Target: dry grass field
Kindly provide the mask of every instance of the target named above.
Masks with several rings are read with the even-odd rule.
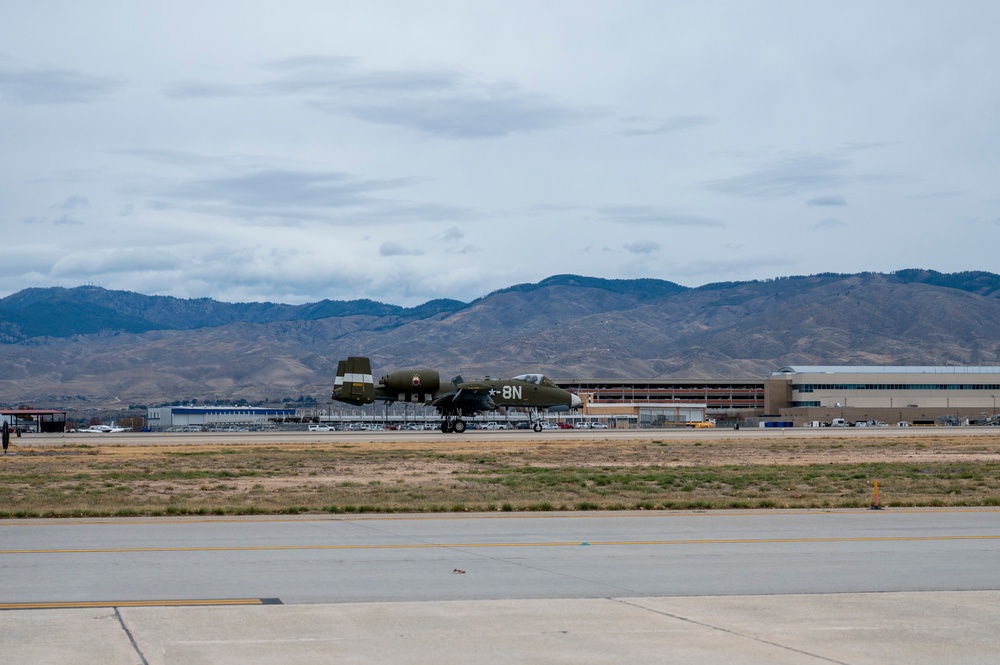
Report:
[[[13,446],[13,454],[0,457],[0,517],[301,513],[310,511],[353,512],[644,509],[813,508],[864,507],[873,503],[873,483],[878,480],[881,506],[1000,506],[1000,436],[957,437],[943,433],[930,436],[797,436],[791,433],[770,437],[678,437],[545,439],[543,435],[486,442],[441,436],[439,440],[410,440],[388,437],[378,441],[320,440],[233,444],[208,440],[198,444],[113,445],[85,440],[54,446]]]

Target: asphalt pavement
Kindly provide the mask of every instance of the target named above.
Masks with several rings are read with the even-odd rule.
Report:
[[[994,509],[751,511],[368,516],[343,517],[126,519],[0,521],[0,652],[3,662],[36,663],[460,663],[994,663],[1000,650],[1000,511]]]

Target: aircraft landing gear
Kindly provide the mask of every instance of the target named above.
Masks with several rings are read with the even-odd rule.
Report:
[[[444,433],[455,433],[460,434],[467,430],[466,422],[460,418],[452,420],[451,418],[446,417],[442,423],[441,430]]]
[[[528,409],[529,420],[530,426],[533,431],[537,433],[542,431],[543,427],[540,419],[540,415],[537,409]]]

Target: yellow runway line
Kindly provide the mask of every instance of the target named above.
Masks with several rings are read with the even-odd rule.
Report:
[[[236,606],[277,604],[277,601],[270,599],[248,598],[246,599],[187,599],[165,600],[109,601],[50,602],[20,603],[0,603],[0,610],[53,609],[70,609],[116,607],[181,607],[204,606]]]

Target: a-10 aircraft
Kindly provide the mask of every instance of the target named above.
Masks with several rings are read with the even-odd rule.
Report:
[[[436,408],[443,418],[441,430],[446,433],[462,433],[467,429],[463,418],[500,408],[520,408],[528,411],[532,427],[536,432],[543,428],[536,415],[542,410],[558,411],[578,408],[582,403],[578,396],[560,388],[542,374],[524,374],[508,379],[486,379],[465,382],[460,376],[449,381],[441,379],[439,371],[423,368],[399,370],[382,377],[377,385],[374,381],[369,357],[350,357],[339,362],[332,399],[357,406],[380,401],[424,404]]]

